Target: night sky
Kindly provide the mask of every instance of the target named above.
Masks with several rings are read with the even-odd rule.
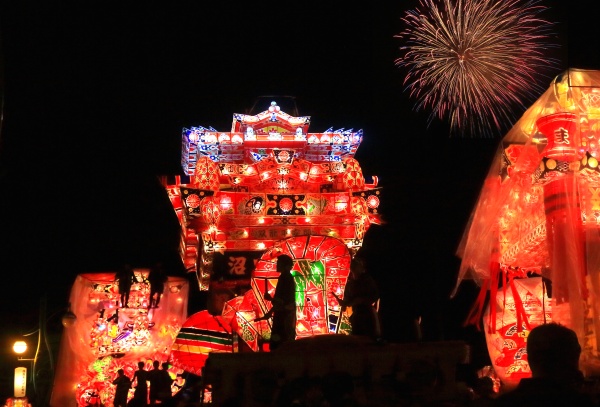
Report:
[[[413,112],[413,102],[403,90],[404,72],[394,65],[401,43],[393,36],[403,29],[400,18],[416,1],[376,2],[296,2],[294,6],[279,2],[222,2],[188,1],[166,2],[96,2],[20,1],[0,7],[4,108],[0,144],[0,264],[4,285],[0,305],[3,329],[36,323],[39,297],[46,292],[52,307],[64,306],[77,273],[112,270],[126,262],[142,268],[160,260],[168,264],[173,275],[182,273],[177,254],[179,226],[169,201],[156,176],[180,174],[180,138],[182,127],[203,126],[229,132],[233,113],[246,113],[257,97],[267,95],[294,95],[300,115],[312,116],[311,133],[331,128],[364,129],[364,141],[356,155],[366,176],[377,175],[384,190],[381,208],[385,225],[372,227],[366,237],[363,252],[369,269],[381,286],[384,336],[394,341],[412,340],[412,319],[423,315],[424,338],[432,340],[464,338],[477,334],[460,326],[477,291],[471,282],[466,282],[454,300],[449,299],[460,261],[454,254],[500,139],[452,136],[446,123],[435,121],[428,127],[427,112]],[[552,0],[550,17],[557,22],[556,76],[568,67],[600,69],[598,42],[580,41],[586,33],[599,33],[584,7],[571,2],[570,10]]]

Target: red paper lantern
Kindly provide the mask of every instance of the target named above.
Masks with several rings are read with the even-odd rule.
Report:
[[[220,171],[218,165],[208,157],[203,156],[198,159],[193,179],[194,186],[200,189],[214,191],[218,191],[220,186]]]
[[[547,138],[547,145],[542,154],[549,158],[565,161],[572,161],[578,158],[579,138],[577,132],[577,117],[574,113],[562,112],[549,115],[539,118],[536,122],[538,128]]]

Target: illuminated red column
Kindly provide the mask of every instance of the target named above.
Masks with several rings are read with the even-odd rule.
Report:
[[[585,272],[584,249],[578,187],[573,164],[579,160],[579,142],[577,132],[577,118],[575,114],[563,112],[545,116],[537,120],[537,127],[549,140],[542,154],[544,158],[542,162],[545,180],[544,189],[544,204],[546,215],[547,242],[550,261],[549,270],[546,276],[552,281],[553,319],[581,331],[583,315],[583,302],[586,296],[585,285]]]

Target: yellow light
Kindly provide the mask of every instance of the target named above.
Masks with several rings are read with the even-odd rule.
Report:
[[[23,354],[27,349],[27,345],[25,341],[19,340],[20,341],[16,341],[13,346],[13,351],[18,354]]]
[[[341,201],[336,201],[335,204],[335,208],[337,212],[340,212],[345,210],[347,206],[347,202]]]
[[[311,218],[310,217],[306,217],[305,220],[306,223],[310,223],[311,222]]]
[[[262,218],[258,218],[258,222],[259,224],[263,224],[265,221],[265,219],[261,217]]]
[[[261,242],[257,244],[257,248],[261,250],[264,249],[265,249],[266,245],[262,242]]]

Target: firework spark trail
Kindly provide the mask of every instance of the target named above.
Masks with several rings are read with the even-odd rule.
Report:
[[[397,66],[407,68],[404,84],[411,97],[416,99],[415,110],[431,110],[429,124],[436,117],[442,120],[449,119],[451,129],[464,133],[487,135],[503,131],[515,121],[514,109],[526,109],[525,103],[535,100],[545,89],[549,76],[545,73],[554,71],[558,61],[544,55],[544,51],[557,46],[550,42],[553,24],[538,16],[548,8],[539,5],[539,0],[445,0],[438,6],[438,0],[420,0],[420,6],[413,10],[408,10],[402,20],[407,27],[397,36],[405,44],[399,48],[404,54],[394,62]]]

